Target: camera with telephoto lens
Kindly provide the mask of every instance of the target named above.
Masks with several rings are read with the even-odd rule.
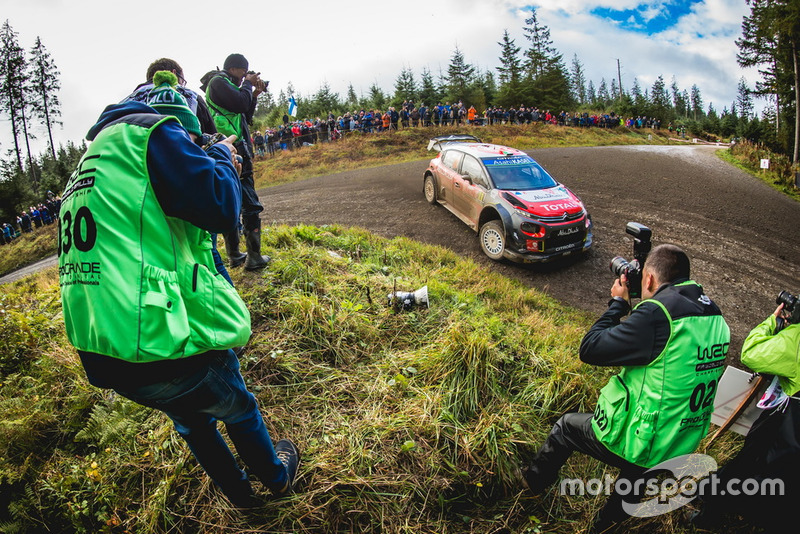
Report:
[[[647,257],[651,249],[651,243],[650,241],[652,233],[649,228],[639,223],[633,222],[629,222],[626,226],[626,233],[634,237],[634,243],[633,248],[634,260],[629,262],[625,258],[618,256],[612,259],[610,263],[610,269],[613,274],[619,278],[624,274],[626,277],[626,283],[630,298],[637,298],[641,296],[642,282],[642,272]]]
[[[223,141],[227,138],[224,134],[218,132],[213,134],[203,134],[198,140],[198,144],[202,146],[203,150],[207,152],[216,144]],[[241,164],[243,161],[242,157],[236,154],[235,159]]]
[[[793,295],[787,291],[781,291],[776,299],[776,304],[784,306],[784,311],[791,315],[786,322],[782,317],[778,317],[777,326],[777,330],[780,331],[785,326],[787,321],[791,324],[796,324],[800,323],[800,306],[797,305],[800,298],[800,295]]]

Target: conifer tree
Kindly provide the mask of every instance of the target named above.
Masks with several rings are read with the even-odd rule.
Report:
[[[499,74],[499,85],[497,97],[498,104],[502,106],[508,106],[517,105],[521,102],[526,100],[526,97],[523,85],[523,70],[521,60],[519,56],[521,49],[510,36],[507,29],[503,35],[502,41],[497,43],[501,48],[501,54],[500,58],[501,66],[497,67]]]
[[[597,97],[598,103],[603,110],[610,102],[610,97],[605,79],[601,77],[601,81],[598,87],[597,92]]]
[[[447,71],[447,76],[444,83],[445,93],[447,99],[454,102],[470,100],[469,89],[471,85],[474,85],[476,68],[466,62],[465,58],[460,49],[456,46]]]
[[[22,171],[22,160],[18,137],[23,134],[23,116],[25,103],[24,98],[24,76],[25,66],[24,51],[19,44],[17,34],[12,28],[7,19],[0,29],[0,111],[7,115],[11,126],[14,143],[14,150],[18,169]]]
[[[690,101],[690,109],[692,114],[693,120],[698,121],[703,115],[703,102],[700,90],[696,84],[691,86]]]
[[[38,119],[45,127],[48,134],[51,155],[55,158],[55,151],[52,130],[54,125],[62,123],[56,119],[61,116],[60,102],[57,95],[60,89],[60,73],[50,55],[43,45],[38,35],[31,51],[31,58],[29,63],[30,73],[28,80],[28,93],[30,97],[30,106],[33,119]]]
[[[351,82],[348,86],[346,102],[345,103],[348,108],[354,109],[358,104],[358,99],[353,86]]]
[[[663,121],[667,121],[672,119],[672,109],[668,92],[662,75],[659,75],[653,84],[650,91],[650,115]]]
[[[529,48],[524,52],[525,58],[525,67],[530,78],[535,80],[549,70],[555,59],[560,57],[553,45],[550,35],[550,31],[548,27],[539,23],[535,7],[531,7],[531,16],[525,20],[526,26],[523,27],[523,31],[526,38],[530,43]]]
[[[420,101],[428,106],[435,105],[439,99],[439,92],[435,85],[430,69],[424,68],[421,75]]]
[[[535,7],[531,7],[531,16],[525,20],[526,25],[523,29],[525,37],[530,41],[530,47],[524,52],[525,60],[524,65],[530,90],[530,99],[535,102],[538,107],[556,112],[573,107],[575,101],[572,97],[568,75],[561,56],[553,46],[548,27],[539,23]]]
[[[395,82],[394,103],[399,106],[403,101],[416,101],[417,97],[417,86],[413,72],[410,68],[403,67]]]
[[[744,77],[741,77],[737,87],[737,97],[736,102],[740,118],[744,120],[748,120],[751,118],[753,111],[753,103],[750,90]]]
[[[573,97],[580,106],[586,102],[586,83],[585,70],[576,53],[574,55],[572,60],[571,77],[571,85]],[[612,89],[615,87],[612,79]]]
[[[776,102],[776,118],[779,119],[782,113],[794,116],[793,131],[792,161],[796,165],[800,164],[800,113],[797,113],[797,105],[800,101],[800,12],[800,3],[795,0],[748,0],[752,13],[743,19],[742,30],[742,37],[736,41],[739,51],[737,59],[741,67],[762,67],[759,71],[763,78],[756,85],[756,93],[774,95]],[[776,119],[776,128],[780,134],[781,122]]]

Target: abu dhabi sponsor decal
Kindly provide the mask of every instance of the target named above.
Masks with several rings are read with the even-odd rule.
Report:
[[[558,187],[556,188],[542,190],[520,191],[512,193],[516,196],[526,202],[533,203],[547,202],[565,199],[569,199],[570,197],[567,191],[564,188]],[[544,209],[549,209],[546,205]]]
[[[581,230],[577,227],[573,226],[574,227],[560,229],[559,231],[555,233],[555,236],[565,236],[577,233]]]

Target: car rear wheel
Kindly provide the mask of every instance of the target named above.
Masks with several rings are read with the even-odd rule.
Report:
[[[437,204],[436,184],[434,178],[430,175],[426,175],[424,182],[424,193],[426,201],[433,205]]]
[[[506,244],[505,239],[505,235],[502,223],[498,220],[493,220],[486,223],[480,228],[479,239],[482,250],[491,260],[499,261],[503,259]]]

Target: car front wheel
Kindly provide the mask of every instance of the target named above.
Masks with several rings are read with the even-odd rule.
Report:
[[[506,242],[505,241],[505,235],[502,223],[498,220],[493,220],[486,223],[480,228],[479,237],[481,248],[486,255],[493,260],[498,261],[502,260],[504,254]]]
[[[433,205],[437,204],[436,185],[434,178],[430,175],[426,175],[424,182],[424,193],[426,201]]]

